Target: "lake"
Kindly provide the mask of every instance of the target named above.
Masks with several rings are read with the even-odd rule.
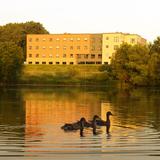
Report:
[[[0,98],[0,159],[16,159],[39,160],[43,159],[68,160],[80,160],[84,159],[89,160],[136,160],[153,160],[160,159],[160,89],[118,89],[111,87],[106,88],[84,87],[33,87],[29,88],[26,87],[22,88],[17,88],[1,89]],[[61,129],[61,126],[65,123],[77,122],[82,117],[84,117],[90,121],[95,114],[106,120],[106,111],[110,111],[114,114],[111,118],[111,125],[110,134],[106,134],[106,127],[97,127],[97,135],[93,135],[91,127],[84,130],[84,137],[80,137],[79,131],[70,132],[66,132]]]

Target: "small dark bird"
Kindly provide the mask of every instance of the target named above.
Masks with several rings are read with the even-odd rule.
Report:
[[[72,131],[79,130],[81,128],[82,120],[83,122],[84,127],[90,127],[90,122],[89,124],[83,116],[79,121],[72,123],[68,123],[64,124],[61,128],[62,129],[65,131]]]
[[[97,134],[96,130],[97,126],[97,120],[99,119],[100,121],[100,117],[96,115],[95,114],[91,123],[91,125],[93,129],[93,135],[96,135]]]
[[[106,121],[99,119],[101,120],[96,120],[97,125],[100,126],[106,126],[106,131],[108,135],[109,132],[111,123],[110,120],[110,116],[113,115],[109,110],[106,114]]]
[[[85,125],[85,123],[86,121],[84,117],[82,117],[79,122],[80,122],[80,136],[83,137],[84,135],[83,136],[83,132]]]

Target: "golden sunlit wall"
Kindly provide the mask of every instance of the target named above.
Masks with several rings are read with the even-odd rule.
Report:
[[[27,58],[26,63],[29,64],[101,64],[102,62],[102,35],[100,34],[34,34],[36,35],[29,34],[31,35],[27,35]]]
[[[140,36],[135,34],[116,33],[104,33],[102,37],[102,64],[110,64],[111,62],[112,57],[113,57],[116,50],[122,43],[127,43],[133,45],[140,44],[144,45],[146,44],[146,40]]]

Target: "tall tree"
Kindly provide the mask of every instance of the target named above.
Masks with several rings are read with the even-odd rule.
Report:
[[[153,43],[154,44],[150,44],[150,52],[149,67],[149,74],[150,82],[151,82],[155,85],[160,85],[160,37],[157,37],[156,41],[155,39]]]
[[[36,22],[30,21],[32,22],[20,23],[10,23],[3,26],[0,26],[0,42],[4,42],[8,41],[9,42],[13,42],[15,43],[22,48],[24,57],[24,61],[26,58],[26,35],[29,34],[48,34],[49,32],[44,28],[42,24]]]
[[[20,76],[20,72],[22,68],[23,60],[23,56],[21,47],[17,46],[14,42],[0,42],[0,83],[3,84],[12,83],[16,82],[19,76]]]

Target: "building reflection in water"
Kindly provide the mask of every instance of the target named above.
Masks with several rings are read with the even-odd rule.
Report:
[[[101,136],[107,138],[103,138],[97,143],[101,143],[101,147],[102,151],[106,151],[106,147],[108,144],[108,142],[111,138],[110,145],[116,143],[118,137],[122,137],[126,138],[126,143],[130,143],[131,139],[127,140],[127,136],[134,130],[128,129],[123,128],[123,124],[121,124],[121,121],[117,111],[111,103],[107,102],[101,102],[100,98],[94,94],[89,93],[85,92],[79,92],[69,94],[61,93],[62,94],[55,93],[51,93],[35,92],[37,93],[31,92],[24,95],[25,102],[26,116],[25,120],[26,125],[25,130],[26,143],[28,147],[26,151],[34,152],[34,145],[30,144],[30,140],[35,140],[40,143],[38,147],[42,148],[46,145],[43,144],[52,145],[52,148],[56,147],[56,143],[62,143],[68,140],[70,141],[72,136],[72,142],[77,141],[77,138],[79,138],[79,132],[70,133],[66,134],[60,127],[65,123],[74,122],[78,120],[82,117],[84,117],[88,120],[92,119],[93,115],[99,115],[104,120],[106,120],[106,112],[110,111],[115,115],[110,118],[112,123],[110,131],[111,131],[111,135],[107,135],[105,137],[106,131],[106,127],[101,128]],[[131,125],[126,121],[125,126],[131,127],[136,130],[136,126]],[[88,131],[91,137],[93,132],[85,130],[85,135]],[[132,138],[132,142],[135,142],[137,140],[134,138]],[[69,148],[76,147],[71,145]],[[115,126],[119,125],[120,127]],[[111,136],[114,134],[114,137]],[[63,148],[63,146],[60,147]],[[37,152],[37,146],[36,149]],[[94,142],[94,137],[93,140]]]
[[[92,119],[93,115],[98,114],[96,115],[101,115],[101,105],[99,99],[94,95],[87,93],[81,92],[68,94],[49,93],[38,92],[34,93],[33,92],[29,93],[25,93],[24,97],[26,104],[25,108],[26,112],[26,116],[25,120],[26,126],[25,134],[30,137],[34,136],[38,136],[43,134],[43,136],[47,134],[57,135],[62,132],[60,128],[60,126],[66,123],[74,122],[78,120],[82,117],[84,117],[88,120]],[[55,129],[53,128],[58,127]]]

